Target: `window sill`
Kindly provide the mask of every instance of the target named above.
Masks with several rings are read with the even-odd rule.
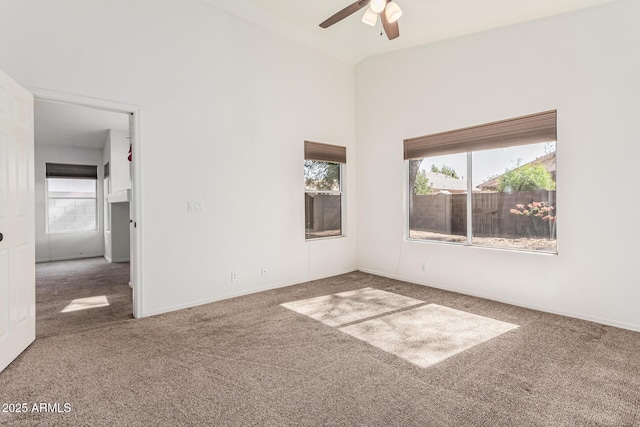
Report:
[[[340,239],[348,237],[345,235],[341,235],[339,236],[329,236],[325,237],[309,238],[305,238],[305,242],[309,242],[322,241]]]
[[[558,255],[558,251],[553,251],[537,250],[522,248],[518,248],[498,247],[474,244],[469,244],[465,242],[451,242],[432,240],[415,239],[409,238],[405,238],[404,241],[409,242],[432,244],[441,245],[465,247],[472,248],[493,250],[507,252],[527,253],[531,254],[552,255]]]
[[[44,234],[49,235],[58,235],[73,234],[92,233],[96,233],[99,231],[97,230],[81,230],[77,231],[69,231],[51,232],[47,232]]]

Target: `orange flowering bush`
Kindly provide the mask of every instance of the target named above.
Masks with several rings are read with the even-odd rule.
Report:
[[[537,235],[544,234],[548,231],[550,238],[555,238],[555,225],[557,220],[554,214],[554,207],[549,205],[545,200],[540,202],[532,202],[525,206],[524,204],[517,204],[515,209],[510,209],[510,213],[515,215],[522,216],[524,220],[519,222],[516,226],[516,230],[517,234]]]
[[[518,215],[524,215],[528,217],[533,217],[540,218],[544,221],[554,222],[557,220],[553,214],[554,207],[548,205],[548,202],[544,201],[542,202],[535,202],[529,203],[526,208],[524,204],[517,204],[515,209],[511,209],[510,213]]]

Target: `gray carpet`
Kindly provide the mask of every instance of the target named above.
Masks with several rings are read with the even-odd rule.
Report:
[[[0,423],[19,425],[168,425],[268,426],[640,426],[640,333],[553,315],[356,272],[340,276],[223,301],[150,318],[110,322],[101,327],[81,328],[40,338],[0,375],[0,402],[55,402],[71,404],[69,413],[0,414]],[[428,367],[419,366],[281,304],[366,288],[373,288],[519,326]]]
[[[103,257],[73,260],[42,263],[36,264],[36,336],[39,338],[97,327],[103,327],[108,324],[132,318],[132,290],[128,287],[130,263],[108,263]],[[88,310],[79,310],[62,313],[74,301],[101,296],[105,296],[109,305]]]

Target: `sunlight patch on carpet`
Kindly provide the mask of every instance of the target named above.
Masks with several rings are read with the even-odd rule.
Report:
[[[110,306],[106,296],[102,296],[97,296],[93,297],[83,298],[72,300],[70,304],[65,307],[61,312],[64,313],[101,307]]]
[[[392,314],[345,327],[339,330],[421,367],[427,367],[489,340],[518,327],[512,324],[434,304],[430,304],[413,309]]]
[[[372,288],[362,289],[281,304],[284,307],[324,323],[380,349],[397,356],[420,367],[427,367],[439,362],[514,329],[520,326],[435,304],[427,304],[423,301]]]
[[[322,322],[335,327],[356,321],[367,319],[385,313],[418,305],[425,303],[419,300],[380,290],[367,287],[361,289],[281,304],[284,307]]]

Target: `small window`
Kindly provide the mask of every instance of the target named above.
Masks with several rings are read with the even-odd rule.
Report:
[[[342,218],[343,193],[342,166],[346,161],[346,148],[324,144],[305,142],[304,176],[305,180],[305,239],[312,239],[341,236],[343,235]]]
[[[46,194],[47,198],[47,233],[61,233],[91,231],[97,231],[97,166],[47,164]]]
[[[409,239],[426,240],[509,249],[557,253],[556,233],[557,219],[556,178],[556,111],[551,111],[488,124],[406,140],[405,155],[409,170]]]

